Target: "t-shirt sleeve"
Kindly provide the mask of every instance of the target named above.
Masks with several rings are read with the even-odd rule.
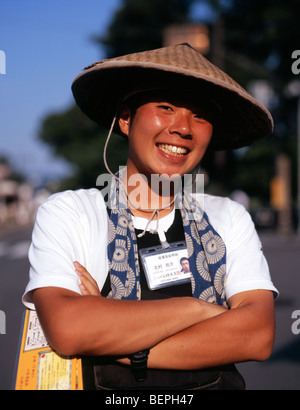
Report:
[[[78,278],[72,263],[76,260],[83,264],[87,264],[85,248],[87,244],[84,237],[85,234],[82,225],[81,216],[76,207],[72,194],[64,193],[66,194],[56,194],[49,198],[38,210],[32,236],[32,242],[29,251],[30,270],[29,275],[29,281],[24,294],[22,300],[26,307],[33,309],[32,290],[43,287],[61,287],[79,293]]]
[[[255,290],[260,289],[273,291],[275,299],[279,294],[271,279],[269,268],[265,257],[263,251],[262,245],[252,220],[249,214],[244,207],[233,201],[229,200],[229,205],[228,209],[231,215],[231,228],[228,236],[226,245],[227,251],[227,273],[225,283],[226,298],[228,299],[235,294],[245,291]]]

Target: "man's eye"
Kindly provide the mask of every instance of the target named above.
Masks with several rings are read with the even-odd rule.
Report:
[[[196,119],[206,121],[206,118],[204,114],[202,113],[198,113],[200,114],[195,114],[194,116]]]
[[[159,109],[160,108],[164,110],[171,111],[172,109],[170,106],[166,105],[159,105]]]

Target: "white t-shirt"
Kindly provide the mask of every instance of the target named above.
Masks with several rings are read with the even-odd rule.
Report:
[[[60,287],[79,293],[78,277],[75,272],[73,263],[76,259],[83,265],[94,278],[101,290],[108,274],[107,240],[108,230],[108,216],[103,196],[99,190],[94,188],[86,190],[67,191],[53,195],[47,199],[37,212],[36,221],[33,231],[32,242],[29,252],[30,268],[30,278],[23,297],[23,302],[29,309],[35,309],[32,300],[32,290],[43,287]],[[260,289],[266,289],[278,293],[271,280],[267,263],[263,254],[261,244],[249,214],[241,205],[227,198],[218,197],[204,194],[201,201],[212,225],[222,238],[226,246],[227,254],[227,271],[225,281],[226,299],[239,292]],[[174,218],[174,211],[165,217],[159,219],[159,228],[165,231],[172,225]],[[135,228],[144,229],[148,221],[143,218],[133,217]],[[152,221],[147,229],[156,228],[156,221]]]

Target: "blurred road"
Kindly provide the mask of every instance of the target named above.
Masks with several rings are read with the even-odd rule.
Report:
[[[269,264],[275,286],[280,290],[280,296],[276,303],[276,320],[277,326],[276,339],[273,354],[268,361],[261,363],[243,363],[238,366],[246,381],[248,389],[277,390],[285,390],[289,389],[300,390],[300,335],[293,335],[291,328],[293,321],[291,317],[294,310],[300,310],[300,237],[282,237],[273,233],[265,234],[260,235]],[[24,309],[21,303],[21,297],[27,283],[29,265],[27,259],[27,253],[30,241],[32,227],[24,227],[0,234],[0,276],[1,280],[0,293],[0,310],[6,314],[6,334],[0,334],[0,390],[11,390],[13,377],[15,360],[19,338],[20,326]]]
[[[0,277],[1,281],[0,290],[0,310],[4,312],[6,317],[6,334],[0,334],[0,390],[6,390],[11,389],[12,385],[15,360],[19,339],[20,329],[24,307],[20,301],[28,280],[29,263],[27,257],[30,242],[32,227],[27,227],[10,229],[6,233],[2,233],[0,237]]]
[[[300,236],[293,236],[287,237],[276,235],[275,233],[261,234],[260,235],[266,257],[268,261],[273,281],[280,293],[275,305],[276,309],[276,335],[273,353],[268,361],[261,363],[252,362],[240,364],[239,369],[245,378],[248,389],[279,390],[300,390],[300,334],[296,335],[292,332],[292,323],[296,321],[291,317],[293,312],[300,309]]]

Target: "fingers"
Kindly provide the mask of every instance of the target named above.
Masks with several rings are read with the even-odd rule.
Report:
[[[94,279],[84,267],[77,261],[74,262],[75,271],[79,277],[80,280],[79,287],[81,291],[82,295],[90,295],[101,296],[101,294],[96,281]]]

